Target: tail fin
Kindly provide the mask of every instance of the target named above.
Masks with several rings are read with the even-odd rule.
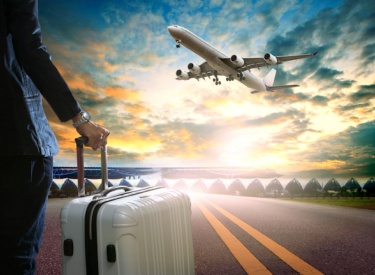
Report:
[[[263,80],[265,84],[269,85],[267,86],[271,86],[273,85],[276,73],[276,70],[274,69],[272,69],[264,78]]]

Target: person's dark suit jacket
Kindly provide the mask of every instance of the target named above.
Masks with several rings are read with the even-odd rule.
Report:
[[[42,96],[45,98],[59,118],[62,123],[71,119],[82,111],[80,106],[74,98],[68,86],[52,62],[50,56],[42,42],[41,30],[38,19],[38,0],[0,0],[0,56],[3,60],[0,65],[0,155],[33,155],[52,156],[57,154],[59,149],[55,135],[50,128],[42,107]]]

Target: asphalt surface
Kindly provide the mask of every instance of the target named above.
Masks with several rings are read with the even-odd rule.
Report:
[[[225,226],[243,245],[252,254],[273,274],[300,274],[293,268],[294,264],[288,263],[271,251],[278,245],[297,256],[296,264],[303,262],[311,266],[314,270],[311,274],[370,274],[375,274],[375,211],[354,208],[318,205],[266,198],[257,198],[221,195],[199,194],[191,194],[192,206],[192,227],[196,274],[208,275],[213,274],[248,274],[203,213],[198,203],[203,206],[217,218],[218,222]],[[61,207],[70,199],[50,199],[47,206],[45,229],[40,252],[36,259],[38,266],[37,274],[43,275],[54,274],[61,274],[61,239],[59,221],[59,214]],[[268,249],[256,235],[247,233],[210,203],[218,206],[253,228],[255,232],[259,232],[269,238],[271,242]]]

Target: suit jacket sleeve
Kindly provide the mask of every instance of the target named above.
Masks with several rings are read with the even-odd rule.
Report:
[[[17,60],[31,79],[57,115],[61,122],[66,122],[81,112],[81,107],[73,96],[68,86],[56,68],[51,61],[51,57],[46,50],[46,46],[42,44],[42,39],[41,30],[38,18],[38,4],[37,0],[7,0],[7,5],[9,9],[8,27],[12,37],[13,46]]]

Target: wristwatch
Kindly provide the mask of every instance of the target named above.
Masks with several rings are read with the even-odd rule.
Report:
[[[72,124],[74,128],[78,128],[81,125],[90,121],[91,119],[91,117],[88,112],[84,111],[83,111],[79,114],[83,114],[82,115],[77,121]]]

